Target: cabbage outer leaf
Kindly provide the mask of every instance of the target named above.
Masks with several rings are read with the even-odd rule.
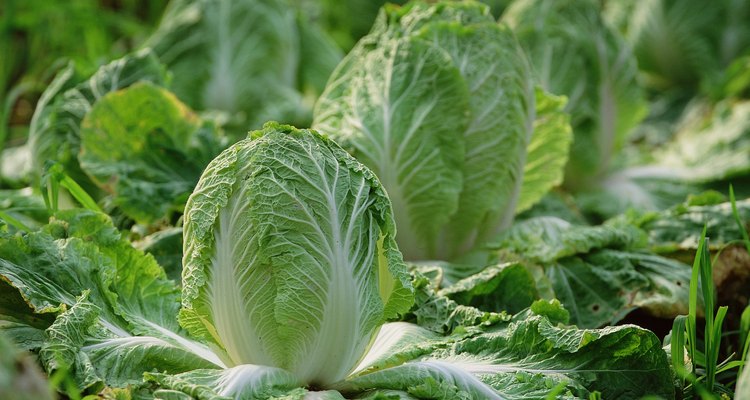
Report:
[[[545,398],[555,386],[560,386],[569,398],[587,398],[592,391],[599,391],[605,398],[639,398],[646,394],[657,394],[670,399],[674,394],[671,373],[658,338],[652,332],[633,326],[610,327],[596,330],[557,326],[546,316],[526,311],[516,315],[509,321],[499,323],[477,334],[457,334],[430,340],[432,333],[421,328],[402,326],[382,330],[386,336],[397,336],[400,330],[403,338],[377,350],[389,356],[375,358],[369,366],[360,366],[353,375],[332,386],[345,394],[366,392],[370,390],[404,390],[416,398],[445,399],[528,399]],[[545,313],[560,311],[559,303],[546,303]]]
[[[81,389],[97,390],[103,386],[121,387],[141,383],[143,372],[155,370],[171,373],[179,373],[198,368],[219,368],[224,366],[219,356],[203,344],[188,337],[178,324],[176,318],[179,308],[179,290],[150,256],[135,249],[120,235],[106,215],[86,210],[70,210],[57,213],[52,221],[40,230],[22,235],[0,235],[0,279],[6,282],[2,286],[4,292],[0,302],[0,329],[15,336],[23,332],[31,332],[35,335],[23,343],[26,348],[40,351],[40,357],[48,371],[66,369]],[[18,308],[11,310],[5,309],[9,304]]]

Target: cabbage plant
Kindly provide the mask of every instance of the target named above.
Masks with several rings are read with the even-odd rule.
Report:
[[[574,139],[570,152],[570,159],[566,167],[565,185],[569,188],[578,191],[598,187],[616,165],[616,157],[625,144],[629,134],[646,115],[646,104],[643,91],[637,81],[638,65],[630,47],[623,36],[607,24],[601,15],[601,5],[592,0],[522,0],[514,2],[503,14],[502,21],[509,24],[529,56],[537,82],[545,89],[555,94],[568,96],[566,111],[570,112]]]
[[[71,64],[61,70],[43,94],[37,106],[30,127],[29,142],[36,175],[44,175],[45,165],[52,161],[104,207],[111,210],[116,207],[129,218],[141,224],[150,224],[182,212],[186,201],[206,164],[226,146],[226,140],[214,122],[203,119],[165,88],[169,79],[166,68],[149,49],[144,49],[102,66],[90,76],[81,76]]]
[[[0,229],[0,329],[26,350],[35,351],[49,373],[64,369],[79,390],[96,394],[106,387],[119,388],[135,398],[248,399],[336,399],[353,398],[470,399],[542,398],[554,391],[572,398],[588,398],[595,390],[610,398],[636,398],[648,393],[672,397],[671,375],[657,336],[633,325],[583,331],[566,325],[567,313],[557,302],[541,301],[514,315],[489,313],[457,304],[432,292],[420,277],[412,282],[395,241],[395,228],[389,199],[375,175],[332,141],[314,132],[270,123],[263,129],[227,149],[209,164],[187,204],[184,231],[184,272],[180,290],[152,258],[133,248],[113,226],[108,216],[89,210],[62,210],[42,229],[15,235]],[[386,321],[401,318],[414,303],[417,324]],[[447,323],[457,323],[446,332],[431,322]]]
[[[173,74],[171,88],[180,99],[194,109],[223,111],[231,115],[230,127],[244,135],[249,128],[257,129],[266,121],[270,119],[299,124],[309,124],[312,104],[324,86],[326,79],[341,58],[341,52],[325,32],[295,10],[300,6],[289,0],[175,0],[170,2],[159,26],[143,45],[153,49]]]
[[[208,166],[187,205],[185,214],[183,292],[180,322],[188,331],[219,349],[227,365],[255,364],[278,367],[290,372],[303,383],[325,385],[343,379],[360,359],[383,323],[407,311],[411,303],[409,276],[395,242],[395,229],[388,199],[374,174],[353,159],[336,145],[312,132],[271,125],[255,140],[241,142],[223,153]]]
[[[698,0],[649,0],[634,2],[614,2],[605,4],[606,17],[620,27],[633,47],[644,84],[653,89],[682,91],[692,93],[728,66],[738,57],[745,55],[750,44],[750,29],[746,21],[750,18],[750,2],[734,0],[724,0],[708,3]]]
[[[445,2],[434,4],[412,2],[403,7],[385,6],[369,35],[360,41],[336,69],[315,108],[313,126],[328,133],[359,160],[374,170],[389,193],[399,231],[398,243],[407,259],[452,259],[465,253],[509,226],[517,212],[532,205],[561,179],[570,140],[570,129],[561,108],[564,102],[535,89],[530,65],[510,29],[496,23],[487,6],[474,2]]]
[[[46,162],[53,160],[63,165],[67,174],[94,196],[99,189],[82,170],[79,164],[78,155],[81,148],[81,123],[88,112],[106,94],[126,88],[138,82],[149,82],[163,87],[169,79],[166,68],[150,50],[145,49],[120,58],[102,66],[89,76],[82,75],[71,62],[58,72],[51,84],[46,88],[37,105],[29,127],[29,141],[33,166],[38,178]]]
[[[99,99],[89,110],[81,122],[80,131],[80,150],[77,157],[81,168],[99,188],[109,195],[111,204],[116,206],[127,216],[140,223],[151,223],[160,219],[165,219],[173,213],[181,213],[187,199],[206,165],[227,145],[222,134],[212,122],[203,120],[181,102],[168,90],[146,82],[139,82],[126,88],[108,93]]]

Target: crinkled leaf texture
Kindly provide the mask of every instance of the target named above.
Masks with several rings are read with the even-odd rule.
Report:
[[[550,319],[564,310],[556,302],[544,302],[538,305],[539,314],[526,311],[504,321],[449,336],[443,336],[409,323],[399,322],[384,325],[367,355],[347,378],[327,386],[336,391],[312,392],[300,388],[292,389],[295,381],[292,375],[275,368],[259,369],[253,366],[239,366],[224,370],[197,370],[177,375],[147,373],[147,379],[156,383],[162,388],[188,393],[196,398],[209,400],[230,398],[251,399],[268,397],[290,399],[338,399],[345,398],[380,399],[543,399],[557,386],[561,387],[564,398],[586,398],[595,390],[607,398],[636,399],[650,393],[670,398],[674,396],[670,370],[659,340],[653,333],[634,326],[611,327],[599,330],[584,330],[554,325]]]
[[[167,280],[163,271],[152,258],[135,249],[121,237],[107,216],[90,211],[73,210],[58,213],[50,223],[38,231],[22,235],[7,235],[0,237],[0,278],[14,288],[2,295],[3,307],[11,293],[19,293],[27,306],[3,312],[3,319],[14,324],[0,324],[0,328],[12,334],[20,329],[36,333],[33,340],[25,343],[26,348],[38,350],[48,371],[64,368],[70,371],[80,388],[96,389],[103,385],[118,386],[142,383],[142,372],[155,370],[177,373],[199,368],[218,368],[224,364],[205,346],[187,337],[176,321],[179,304],[179,290],[173,282]]]
[[[552,95],[537,87],[535,91],[536,107],[536,118],[534,122],[534,131],[527,148],[526,163],[524,167],[523,178],[517,206],[515,212],[520,213],[530,208],[536,204],[554,187],[559,185],[563,182],[565,166],[568,161],[570,147],[573,140],[573,134],[570,124],[570,115],[565,111],[566,97]]]
[[[562,384],[568,397],[585,397],[596,389],[606,398],[638,398],[646,394],[656,394],[671,398],[674,394],[668,365],[659,340],[653,333],[633,326],[612,327],[599,330],[581,330],[553,325],[547,317],[527,311],[517,315],[507,322],[501,322],[476,334],[438,337],[426,330],[402,323],[385,325],[374,347],[383,355],[359,367],[352,376],[334,386],[346,394],[376,389],[401,390],[419,399],[521,399],[544,398],[554,385]],[[394,346],[376,346],[383,336],[383,342],[391,341]],[[547,302],[547,312],[560,307]]]
[[[163,86],[167,80],[167,70],[150,50],[145,49],[113,61],[101,67],[91,77],[78,75],[74,65],[70,64],[60,71],[41,96],[34,113],[30,126],[29,134],[34,170],[39,173],[47,160],[57,161],[64,166],[67,174],[88,190],[93,188],[87,176],[83,172],[78,164],[78,153],[81,145],[80,132],[81,121],[96,103],[109,92],[125,88],[137,82],[146,81]]]
[[[533,275],[520,263],[505,263],[485,267],[479,272],[462,279],[451,285],[445,285],[438,293],[454,300],[460,304],[472,306],[486,311],[516,313],[530,306],[539,297]]]
[[[198,369],[176,375],[171,375],[160,373],[147,373],[144,379],[155,383],[164,388],[168,388],[188,393],[200,399],[263,399],[281,395],[301,386],[301,382],[293,375],[283,369],[253,365],[241,365],[221,370],[212,369],[208,370]]]
[[[413,300],[411,278],[397,248],[389,200],[373,173],[328,139],[314,132],[272,123],[224,152],[209,165],[188,203],[184,226],[185,266],[182,295],[151,256],[133,248],[102,213],[78,210],[60,212],[39,231],[23,234],[0,233],[0,276],[37,320],[14,314],[1,319],[40,333],[26,345],[37,352],[48,371],[67,370],[80,388],[94,394],[105,386],[133,388],[133,394],[165,399],[342,399],[346,397],[415,399],[544,398],[555,386],[563,388],[567,397],[587,398],[594,390],[609,398],[637,398],[648,393],[673,397],[670,370],[658,339],[652,333],[633,326],[586,330],[562,326],[568,315],[559,303],[539,301],[515,315],[487,312],[461,305],[434,290],[427,278],[416,276],[418,310],[413,313],[425,327],[402,322],[384,323],[409,311]],[[456,284],[459,290],[444,294],[473,296],[471,290],[501,285],[502,278],[524,272],[518,265],[505,265]],[[18,298],[2,296],[0,305],[20,304]],[[176,322],[177,310],[187,333]]]
[[[615,222],[599,226],[577,226],[555,217],[537,217],[517,223],[492,248],[499,249],[495,256],[504,259],[521,260],[531,268],[542,268],[541,274],[536,274],[538,287],[551,287],[555,295],[571,313],[571,321],[581,327],[596,327],[615,323],[636,308],[642,308],[654,315],[669,318],[687,312],[687,303],[690,278],[690,268],[681,262],[645,253],[647,235],[631,224]],[[492,262],[497,262],[494,256],[490,256]]]
[[[552,169],[565,163],[571,132],[557,100],[540,95],[546,117],[537,120],[534,87],[529,64],[509,28],[497,24],[485,6],[474,2],[426,4],[415,2],[402,8],[385,7],[370,34],[360,41],[334,72],[325,91],[316,105],[314,127],[328,133],[352,154],[375,171],[388,191],[399,230],[398,242],[406,258],[412,260],[437,259],[449,260],[461,255],[509,226],[518,208],[528,208],[561,179],[559,173],[540,170],[540,163]],[[530,153],[537,164],[527,169],[532,175],[527,181],[523,178]],[[540,139],[530,147],[535,127],[540,129]]]
[[[213,124],[203,121],[167,90],[146,82],[140,82],[124,89],[108,93],[96,102],[83,119],[80,130],[81,148],[79,158],[82,168],[98,186],[114,197],[114,203],[130,217],[141,223],[150,223],[175,211],[181,212],[187,199],[206,165],[222,150],[223,142],[221,135]]]
[[[686,202],[660,212],[631,213],[620,218],[631,222],[647,232],[649,245],[652,251],[663,254],[676,253],[682,251],[692,253],[697,250],[700,239],[700,231],[706,226],[706,236],[710,238],[710,250],[719,250],[743,236],[734,218],[731,203],[721,196],[721,202],[706,204],[693,204]],[[750,199],[736,201],[736,207],[741,220],[746,224],[750,219]]]
[[[314,132],[271,123],[261,131],[227,149],[208,166],[186,206],[184,232],[183,307],[179,315],[182,325],[195,335],[209,341],[226,352],[225,362],[229,365],[254,364],[284,368],[304,383],[326,384],[342,379],[364,354],[382,323],[407,311],[412,303],[409,276],[395,242],[395,228],[388,198],[374,174],[330,140]]]
[[[181,281],[182,265],[182,246],[183,232],[182,227],[174,227],[161,230],[146,236],[137,242],[133,242],[133,246],[149,254],[153,255],[159,265],[164,268],[168,278],[178,281]]]
[[[462,305],[475,307],[484,311],[516,313],[528,307],[540,297],[533,274],[522,263],[476,264],[463,264],[443,262],[426,262],[413,265],[414,273],[417,277],[414,282],[420,282],[422,277],[429,280],[429,286],[439,294],[438,298],[443,297],[457,302]],[[421,310],[415,310],[418,314]]]

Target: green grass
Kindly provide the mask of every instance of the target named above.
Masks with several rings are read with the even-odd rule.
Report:
[[[706,236],[707,227],[704,225],[693,262],[690,286],[688,315],[677,316],[673,323],[670,341],[670,351],[671,361],[681,389],[685,398],[715,399],[722,395],[733,396],[731,384],[741,375],[750,345],[750,306],[746,307],[741,316],[740,329],[740,342],[742,350],[738,357],[731,355],[721,362],[718,361],[722,350],[722,339],[726,336],[723,330],[723,323],[728,311],[726,306],[715,307],[716,295],[712,276],[713,267],[709,249],[709,240]],[[750,255],[750,239],[737,210],[733,187],[730,185],[729,194],[734,218],[742,234],[742,242]],[[699,329],[698,318],[701,298],[704,314],[703,330]],[[686,365],[685,352],[690,363]]]
[[[740,319],[740,344],[742,344],[742,350],[740,356],[741,364],[738,371],[738,376],[741,376],[744,368],[750,346],[750,305],[748,305],[743,312]],[[735,196],[733,186],[730,184],[729,191],[729,195],[734,219],[741,233],[743,243],[748,254],[750,254],[750,237],[741,219],[737,209]]]

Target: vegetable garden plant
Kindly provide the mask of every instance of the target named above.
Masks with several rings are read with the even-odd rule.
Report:
[[[451,1],[386,4],[368,20],[371,28],[366,36],[329,1],[201,0],[170,2],[158,27],[132,51],[89,72],[72,63],[62,67],[39,98],[23,144],[3,151],[19,164],[2,163],[0,196],[0,397],[12,399],[525,399],[750,398],[750,369],[744,367],[750,345],[750,238],[750,189],[750,116],[746,102],[750,81],[741,67],[750,53],[720,40],[727,32],[698,33],[701,46],[723,54],[706,73],[688,63],[673,77],[652,48],[654,9],[665,21],[699,3],[658,1],[635,5],[584,0],[521,0],[506,2]],[[750,43],[750,27],[739,23],[731,33],[736,43]],[[715,13],[750,13],[741,2],[723,2]],[[683,32],[683,25],[665,23],[663,28]]]

